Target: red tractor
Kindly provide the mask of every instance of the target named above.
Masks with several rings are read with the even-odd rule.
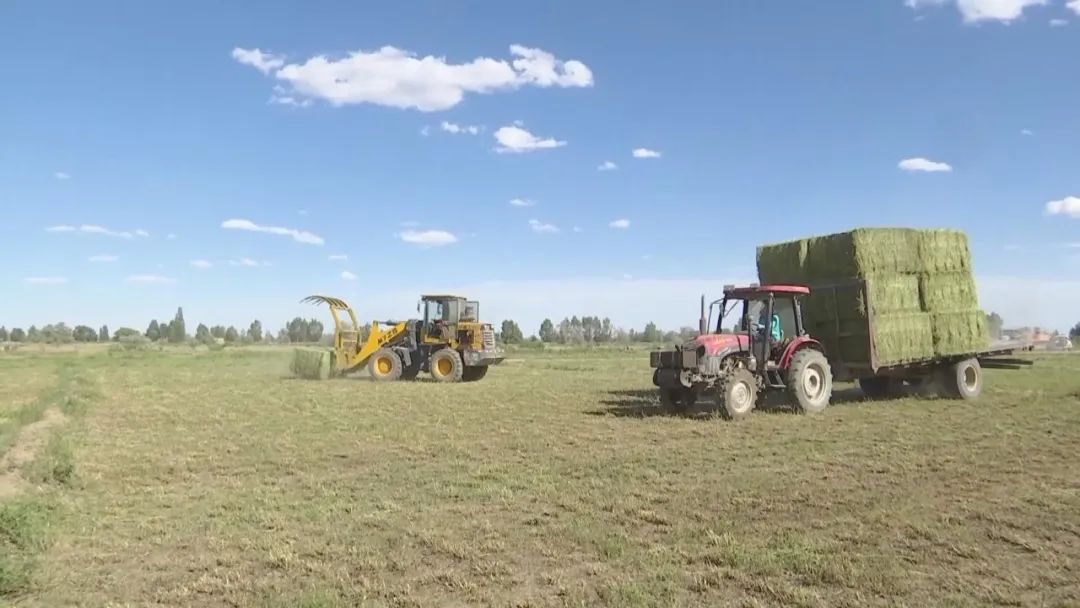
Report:
[[[655,351],[650,354],[650,364],[654,369],[653,382],[659,388],[661,403],[670,411],[683,411],[694,404],[702,393],[711,395],[724,419],[738,419],[747,416],[757,406],[760,397],[771,391],[785,391],[799,410],[808,413],[820,412],[830,403],[833,385],[833,375],[822,345],[807,333],[803,321],[800,299],[810,294],[808,287],[784,285],[751,286],[747,287],[725,286],[723,298],[711,303],[706,314],[705,300],[702,296],[698,337],[672,350]]]

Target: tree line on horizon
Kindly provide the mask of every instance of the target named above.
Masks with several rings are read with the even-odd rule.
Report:
[[[151,320],[144,332],[124,326],[111,333],[105,324],[97,329],[84,325],[68,326],[62,322],[41,327],[31,326],[26,330],[18,327],[10,329],[0,325],[0,342],[61,344],[72,343],[114,342],[140,340],[158,343],[181,344],[192,341],[203,344],[237,344],[269,343],[292,344],[316,343],[324,340],[325,325],[319,320],[295,317],[276,333],[265,331],[261,322],[256,319],[245,330],[231,326],[198,324],[193,336],[187,333],[187,326],[181,306],[171,321]],[[503,320],[497,334],[498,341],[508,345],[534,343],[575,345],[642,342],[649,343],[686,341],[697,335],[697,328],[686,326],[676,331],[662,331],[651,321],[641,330],[616,327],[609,318],[575,315],[556,324],[549,318],[544,319],[536,333],[526,337],[518,324],[512,319]],[[1001,339],[1005,322],[998,313],[988,313],[987,324],[991,339]],[[1080,322],[1067,333],[1073,341],[1080,341]],[[370,324],[359,327],[362,339],[370,333]]]

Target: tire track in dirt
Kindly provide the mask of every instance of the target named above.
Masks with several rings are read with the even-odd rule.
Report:
[[[0,500],[2,500],[19,495],[30,485],[21,472],[23,468],[33,461],[48,439],[50,429],[64,423],[68,419],[56,406],[46,409],[41,419],[27,425],[21,429],[16,440],[6,453],[0,459]]]

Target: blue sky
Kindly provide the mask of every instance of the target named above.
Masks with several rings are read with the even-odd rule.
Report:
[[[0,201],[3,208],[0,325],[55,322],[143,326],[184,306],[189,322],[245,324],[256,316],[275,328],[294,315],[326,315],[296,302],[312,292],[349,298],[364,318],[410,315],[419,292],[452,289],[483,300],[484,317],[517,319],[531,333],[543,317],[600,313],[625,326],[694,324],[697,293],[753,278],[754,247],[761,243],[870,225],[942,226],[963,229],[971,235],[984,308],[1002,311],[1008,324],[1072,325],[1080,292],[1080,160],[1076,59],[1080,54],[1080,2],[1072,0],[837,0],[829,2],[519,3],[490,2],[356,3],[337,2],[157,3],[5,2],[0,8]]]

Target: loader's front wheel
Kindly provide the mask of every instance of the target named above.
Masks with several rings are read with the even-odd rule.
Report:
[[[458,382],[462,380],[464,372],[464,365],[460,354],[455,350],[448,348],[443,348],[432,354],[430,364],[430,372],[434,380],[438,382]]]
[[[375,352],[371,357],[368,364],[368,371],[373,380],[381,382],[398,380],[402,374],[402,361],[396,352],[389,348],[382,348]]]

